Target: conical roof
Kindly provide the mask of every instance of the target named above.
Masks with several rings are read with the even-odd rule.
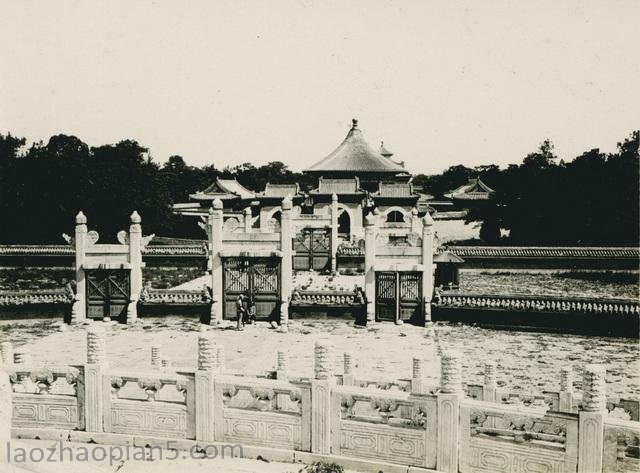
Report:
[[[371,147],[364,139],[361,131],[358,127],[358,121],[355,119],[352,120],[353,125],[343,142],[330,154],[304,171],[314,173],[342,171],[353,172],[368,172],[401,173],[406,174],[407,172],[403,167],[380,154],[380,152]]]

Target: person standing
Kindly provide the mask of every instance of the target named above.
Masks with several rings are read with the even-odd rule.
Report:
[[[243,294],[239,294],[236,301],[237,323],[237,330],[239,331],[243,330],[246,311],[244,298]]]

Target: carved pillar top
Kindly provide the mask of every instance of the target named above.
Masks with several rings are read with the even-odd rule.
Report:
[[[287,352],[282,350],[278,350],[277,353],[277,370],[280,371],[287,371],[288,369],[288,356]]]
[[[434,221],[430,214],[427,212],[425,216],[423,218],[423,232],[426,232],[434,223]]]
[[[573,369],[569,366],[565,366],[561,368],[560,379],[560,390],[566,392],[573,392]]]
[[[105,330],[103,326],[97,325],[92,325],[87,330],[87,363],[92,364],[105,364],[107,360],[106,353],[106,347]]]
[[[460,361],[461,357],[459,352],[455,351],[446,351],[442,353],[441,360],[441,391],[444,393],[462,393],[462,389],[461,366]]]
[[[375,213],[369,213],[365,218],[365,230],[372,230],[373,228],[376,224],[376,218]]]
[[[496,363],[492,362],[486,362],[484,366],[484,385],[490,387],[496,387],[497,383],[496,374]]]
[[[606,370],[604,365],[594,364],[590,364],[585,367],[583,381],[583,401],[582,410],[589,412],[601,412],[606,411]]]
[[[2,364],[6,365],[10,365],[14,363],[14,355],[13,346],[12,342],[8,341],[3,341],[0,345],[0,355]]]
[[[222,210],[223,208],[223,204],[221,199],[217,198],[213,200],[212,205],[212,209],[215,210]]]
[[[343,370],[344,374],[352,374],[353,372],[354,364],[353,353],[351,352],[344,352],[343,365]]]
[[[422,358],[417,357],[413,357],[412,364],[412,378],[417,379],[421,379],[423,376],[423,362]]]
[[[207,371],[214,370],[218,364],[218,352],[213,335],[209,333],[204,333],[198,336],[198,370]]]
[[[281,209],[284,211],[291,210],[292,208],[292,201],[290,197],[288,196],[286,196],[282,201],[281,205]]]
[[[87,219],[83,212],[81,211],[79,211],[75,218],[76,224],[77,225],[86,225],[87,223]]]
[[[323,340],[319,340],[315,342],[314,349],[314,373],[315,379],[322,380],[333,379],[333,346],[330,342]]]

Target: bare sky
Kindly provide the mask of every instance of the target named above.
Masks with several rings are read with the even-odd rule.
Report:
[[[11,132],[35,141],[59,133],[74,134],[92,146],[132,137],[149,148],[158,162],[178,153],[193,165],[212,163],[219,167],[247,162],[259,164],[278,159],[298,171],[332,151],[346,135],[352,117],[359,117],[361,130],[372,145],[382,140],[414,172],[438,172],[453,164],[473,165],[518,163],[544,139],[551,138],[559,155],[567,160],[594,146],[610,152],[630,131],[640,128],[640,1],[449,1],[222,1],[0,1],[0,133]]]

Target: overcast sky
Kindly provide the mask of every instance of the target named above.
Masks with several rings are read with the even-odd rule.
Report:
[[[180,153],[189,164],[222,166],[250,162],[256,165],[279,159],[298,171],[330,153],[346,135],[352,117],[358,118],[366,140],[377,146],[381,139],[412,172],[438,172],[453,164],[517,163],[547,137],[553,141],[561,158],[570,159],[591,147],[613,152],[616,143],[640,126],[640,1],[408,1],[192,1],[0,1],[0,134],[8,131],[35,141],[60,133],[76,135],[92,146],[131,138],[148,147],[158,162]]]

